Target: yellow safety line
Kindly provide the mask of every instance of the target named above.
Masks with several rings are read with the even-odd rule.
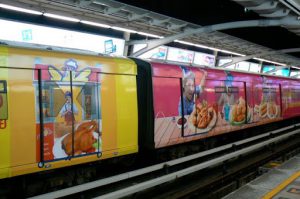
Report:
[[[292,182],[300,176],[300,171],[299,171],[295,173],[294,174],[284,181],[279,185],[271,191],[267,193],[267,194],[262,197],[262,199],[270,199],[280,192],[282,190]]]

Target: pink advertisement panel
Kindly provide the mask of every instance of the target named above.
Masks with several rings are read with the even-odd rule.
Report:
[[[283,116],[286,117],[290,117],[294,115],[300,115],[300,85],[286,85],[282,87],[282,104]]]
[[[241,73],[233,73],[222,71],[209,70],[193,67],[158,64],[153,64],[153,81],[154,101],[155,123],[155,147],[158,148],[188,141],[200,139],[265,123],[281,119],[281,107],[280,86],[278,82],[266,81],[261,77],[252,75],[251,80],[249,76],[247,82],[241,81],[246,75]]]

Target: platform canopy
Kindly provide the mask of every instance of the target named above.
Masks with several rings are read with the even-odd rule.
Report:
[[[233,28],[262,27],[277,26],[284,27],[293,32],[299,34],[300,20],[299,22],[298,13],[299,2],[295,0],[280,0],[276,1],[270,0],[233,0],[243,6],[247,9],[252,10],[260,14],[264,18],[245,21],[237,21],[225,23],[207,25],[203,26],[178,19],[112,0],[12,0],[1,0],[0,4],[7,4],[41,12],[45,17],[47,13],[61,15],[77,19],[77,23],[82,23],[99,26],[105,28],[120,29],[121,28],[131,34],[138,34],[146,36],[147,40],[142,41],[150,46],[163,45],[173,41],[178,41],[191,43],[198,47],[207,46],[213,49],[221,49],[225,51],[236,52],[243,55],[257,55],[261,53],[260,58],[290,65],[299,65],[300,58],[294,56],[286,53],[286,51],[277,51],[277,53],[270,53],[273,49],[220,32],[220,30],[224,30]],[[141,43],[141,41],[133,41],[129,40],[128,44]]]

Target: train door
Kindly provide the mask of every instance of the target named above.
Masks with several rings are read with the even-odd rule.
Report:
[[[0,165],[0,170],[4,168],[8,168],[10,166],[9,161],[10,157],[9,148],[9,133],[7,128],[8,114],[8,108],[7,87],[7,77],[8,69],[0,68],[0,160],[1,158]],[[0,172],[0,177],[3,175],[5,175],[4,172]]]
[[[255,103],[254,110],[255,114],[254,115],[254,121],[257,122],[266,120],[275,119],[279,117],[281,117],[281,109],[282,105],[281,100],[281,88],[280,84],[277,84],[266,83],[262,84],[257,84],[254,88],[254,105]]]
[[[32,84],[32,79],[33,69],[4,68],[0,68],[0,176],[2,175],[1,168],[8,168],[35,163],[36,159],[35,150],[36,152],[35,143],[36,139],[35,134],[36,129],[35,126],[35,117],[34,106],[35,102],[34,93],[34,88]],[[12,174],[7,172],[9,176]]]
[[[163,77],[153,77],[152,81],[153,81],[154,104],[155,128],[155,136],[154,138],[156,147],[162,147],[168,145],[170,141],[173,137],[177,138],[181,136],[182,132],[182,127],[183,123],[180,123],[180,118],[183,118],[183,115],[181,111],[180,101],[181,91],[181,78]]]
[[[101,113],[100,106],[101,102],[100,87],[100,73],[89,70],[83,70],[78,72],[70,70],[59,71],[53,67],[38,71],[38,79],[40,84],[36,85],[36,97],[39,103],[36,104],[36,110],[41,110],[37,112],[37,127],[40,140],[38,148],[39,153],[40,167],[44,162],[64,159],[69,159],[75,157],[94,154],[101,156]]]

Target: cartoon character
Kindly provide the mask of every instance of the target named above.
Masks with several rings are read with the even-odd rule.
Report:
[[[74,120],[75,123],[75,119],[74,114],[78,114],[78,110],[75,104],[73,102],[73,107],[72,106],[72,95],[70,91],[68,91],[65,93],[65,97],[66,101],[62,108],[61,109],[59,114],[66,119],[65,120],[66,125],[71,125]],[[72,111],[72,107],[73,109]]]
[[[62,71],[60,71],[55,67],[50,65],[48,69],[50,76],[51,76],[51,80],[60,81],[70,81],[70,74],[72,74],[72,80],[75,81],[88,81],[92,71],[90,67],[83,68],[82,70],[78,71],[78,66],[77,61],[73,59],[70,59],[65,62],[63,68],[62,66]],[[72,73],[70,72],[71,70],[72,72]]]

